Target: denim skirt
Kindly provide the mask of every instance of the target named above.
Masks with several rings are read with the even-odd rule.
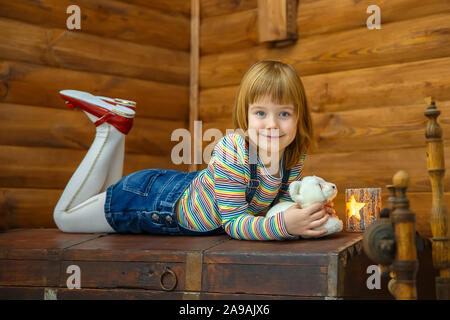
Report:
[[[225,232],[222,227],[203,232],[186,229],[179,225],[175,212],[175,207],[177,202],[192,181],[202,171],[187,172],[165,169],[146,169],[125,176],[116,183],[108,187],[106,191],[105,213],[107,221],[117,233],[140,233],[176,235],[209,235],[224,234]]]

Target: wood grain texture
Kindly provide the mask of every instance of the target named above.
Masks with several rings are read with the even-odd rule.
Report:
[[[77,110],[72,111],[67,108],[56,110],[52,108],[4,103],[0,103],[0,109],[4,116],[0,118],[0,145],[18,146],[64,148],[86,150],[90,147],[95,135],[95,127],[82,111]],[[173,147],[180,142],[171,140],[171,135],[176,129],[187,128],[187,122],[165,120],[137,117],[134,121],[133,128],[127,136],[125,146],[125,152],[162,156],[170,156]]]
[[[342,111],[394,105],[424,104],[424,97],[433,96],[439,101],[450,100],[450,81],[446,75],[450,69],[450,57],[424,60],[408,63],[404,63],[339,72],[303,77],[305,89],[308,95],[312,110],[318,112]]]
[[[60,189],[64,188],[69,179],[82,160],[87,151],[56,148],[32,147],[6,146],[0,146],[0,187],[46,188],[55,189]],[[124,167],[124,175],[140,170],[152,168],[171,169],[183,171],[187,171],[187,167],[185,164],[175,165],[165,156],[156,156],[141,154],[125,154]]]
[[[64,89],[71,89],[85,91],[98,95],[113,97],[137,101],[137,116],[149,117],[159,119],[167,119],[187,121],[188,115],[189,90],[187,86],[181,86],[108,75],[97,73],[68,70],[20,62],[0,60],[0,102],[52,107],[60,109],[66,107],[58,92]]]
[[[408,192],[427,192],[431,191],[428,174],[426,168],[426,150],[422,147],[411,148],[387,150],[382,151],[376,150],[372,151],[360,152],[357,150],[350,152],[318,154],[311,154],[306,159],[304,169],[304,175],[317,175],[323,177],[325,180],[334,182],[341,191],[345,188],[376,187],[385,186],[391,183],[391,177],[400,169],[406,171],[410,176],[411,181]],[[445,155],[446,161],[450,161],[450,140],[446,140],[445,144],[446,148]],[[450,190],[450,180],[444,182],[444,190]]]
[[[320,0],[318,1],[298,1],[296,25],[299,43],[308,37],[333,33],[349,30],[366,28],[366,22],[370,14],[366,13],[366,9],[371,5],[376,5],[380,6],[382,28],[389,23],[413,19],[450,11],[450,5],[447,1],[433,0],[425,2],[418,0],[403,0],[387,2],[380,0],[364,0],[356,2],[352,0],[335,1],[331,0]],[[214,1],[202,1],[203,14],[202,29],[206,31],[202,35],[202,51],[206,54],[218,53],[233,50],[254,47],[258,45],[257,38],[258,24],[257,1]],[[216,37],[211,35],[207,30],[214,30]]]
[[[382,108],[388,106],[424,105],[424,97],[429,96],[435,97],[439,102],[450,100],[450,81],[446,75],[450,69],[450,57],[443,58],[360,69],[306,76],[301,78],[303,83],[311,110],[315,112],[331,112],[375,108]],[[219,118],[231,118],[234,100],[239,86],[227,86],[218,88],[204,89],[200,91],[200,118],[205,121],[209,121]]]
[[[200,80],[200,88],[208,88],[237,85],[248,68],[257,61],[263,59],[280,59],[293,65],[298,71],[300,76],[323,73],[342,71],[429,59],[447,57],[450,53],[450,49],[442,44],[450,41],[450,35],[448,31],[450,24],[447,13],[443,13],[425,17],[386,24],[381,30],[356,29],[307,38],[293,46],[279,49],[271,49],[260,46],[250,49],[210,55],[201,57]]]
[[[54,286],[58,284],[59,270],[59,265],[54,263],[54,261],[36,260],[38,261],[18,260],[0,260],[0,286],[9,285],[14,286],[18,285],[29,286]]]
[[[43,299],[50,290],[56,300],[75,299],[216,299],[319,299],[334,298],[357,299],[389,299],[386,290],[368,290],[366,284],[366,267],[372,263],[360,250],[361,235],[340,233],[324,239],[289,241],[240,241],[232,240],[225,236],[189,237],[172,237],[151,235],[77,234],[67,234],[55,229],[27,230],[14,230],[0,234],[0,254],[0,264],[5,272],[0,278],[10,280],[6,285],[0,286],[0,297],[6,299]],[[210,257],[203,261],[203,284],[200,292],[190,292],[183,284],[186,272],[186,263],[189,253],[200,253]],[[420,265],[418,286],[423,299],[432,299],[428,291],[421,289],[430,289],[430,265],[426,263],[431,255],[428,249],[425,263]],[[166,266],[172,268],[180,282],[173,292],[163,292],[158,286],[159,278]],[[81,290],[69,290],[66,286],[68,274],[64,272],[70,263],[81,266]],[[53,265],[53,270],[45,267],[44,262]],[[41,243],[29,239],[42,238]],[[329,280],[333,273],[337,278]],[[333,259],[337,264],[330,263]]]
[[[201,0],[201,8],[202,18],[206,18],[216,16],[223,16],[234,13],[239,12],[246,11],[252,9],[256,9],[258,4],[257,5],[258,0],[225,0],[227,1],[219,0]]]
[[[124,2],[109,0],[98,0],[94,1],[80,0],[75,3],[80,7],[81,17],[81,28],[79,32],[96,35],[108,40],[117,39],[149,46],[153,46],[182,51],[189,51],[189,18],[166,11],[155,10],[139,4],[135,5]],[[31,0],[20,0],[14,1],[0,0],[0,16],[25,22],[48,28],[66,29],[66,19],[70,16],[65,9],[74,3],[68,0],[40,0],[39,4]]]
[[[319,268],[316,266],[290,266],[268,265],[236,264],[207,264],[204,271],[203,286],[206,291],[227,293],[264,294],[276,294],[317,297],[326,296],[327,290],[326,284],[327,280],[326,268]]]
[[[163,261],[171,263],[185,263],[188,252],[198,252],[214,246],[223,242],[228,241],[229,237],[225,235],[195,237],[191,236],[171,236],[159,235],[137,234],[109,234],[108,236],[95,239],[95,241],[84,242],[72,247],[64,252],[63,257],[66,260],[89,261],[100,261],[111,262],[118,261],[125,262],[129,261],[150,262],[159,262]],[[151,237],[151,241],[147,240]]]
[[[259,45],[258,26],[258,13],[256,9],[252,9],[227,15],[224,17],[217,17],[205,18],[201,20],[200,45],[201,55],[207,55],[215,53],[223,53],[229,51],[238,50]]]
[[[190,13],[190,0],[173,0],[169,1],[165,0],[154,0],[150,1],[146,0],[121,0],[119,1],[130,3],[144,7],[148,7],[149,8],[158,10],[164,13],[178,14],[184,16],[189,17]]]
[[[258,0],[258,33],[260,42],[280,41],[297,39],[296,21],[297,13],[297,0],[281,0],[277,1],[263,0]]]
[[[339,279],[335,282],[330,284],[328,277],[330,273],[340,278],[339,267],[330,263],[331,258],[337,257],[361,240],[361,234],[339,233],[326,238],[312,240],[288,241],[283,242],[275,241],[245,241],[236,246],[236,239],[225,242],[207,250],[204,254],[205,268],[203,272],[203,287],[205,291],[229,293],[240,292],[250,294],[283,294],[301,296],[327,296],[330,291],[330,286],[338,285]]]
[[[299,1],[298,10],[297,22],[299,33],[299,38],[303,38],[320,34],[337,32],[345,30],[360,28],[366,28],[366,22],[371,13],[365,12],[370,5],[376,5],[380,8],[381,16],[381,29],[387,24],[394,22],[413,19],[450,11],[450,4],[448,1],[432,0],[426,2],[419,0],[400,0],[387,2],[382,0],[363,0],[359,1],[347,0],[338,1],[328,0],[320,0],[316,1]]]
[[[357,150],[362,152],[368,150],[379,150],[379,151],[424,146],[424,130],[425,122],[422,115],[424,108],[422,103],[418,105],[386,107],[351,111],[323,113],[314,114],[313,120],[315,124],[318,144],[318,148],[317,152],[321,153],[332,152],[348,152]],[[450,123],[450,101],[446,101],[441,104],[446,115],[442,120],[444,129],[450,130],[448,126]]]
[[[0,45],[0,58],[45,65],[68,69],[103,73],[142,79],[183,85],[187,85],[189,80],[189,53],[151,46],[132,43],[78,32],[74,32],[59,28],[50,29],[0,17],[0,25],[4,38]]]
[[[19,188],[5,187],[7,188],[0,188],[0,229],[3,230],[18,228],[55,228],[57,227],[53,219],[53,211],[63,191],[62,189]]]
[[[78,265],[82,271],[82,281],[83,288],[104,288],[117,289],[124,288],[133,289],[162,290],[160,283],[160,278],[166,267],[176,274],[176,279],[175,291],[181,291],[185,289],[185,267],[184,263],[170,263],[166,262],[158,263],[159,262],[150,263],[130,261],[120,262],[73,261],[63,261],[61,265],[62,270],[66,270],[69,265]],[[69,275],[62,273],[59,279],[58,287],[65,287],[67,279]],[[166,287],[170,287],[171,283],[174,279],[165,279],[165,276],[163,280]],[[120,270],[120,272],[111,272],[111,270]]]
[[[62,256],[60,250],[106,235],[102,233],[92,234],[74,234],[64,233],[57,229],[14,229],[1,234],[0,239],[0,259],[7,260],[15,260],[19,259],[30,260],[41,260],[58,261]]]

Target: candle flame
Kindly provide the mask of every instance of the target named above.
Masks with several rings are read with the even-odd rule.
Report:
[[[366,203],[357,202],[354,197],[354,195],[352,195],[350,199],[350,202],[347,202],[346,207],[348,211],[348,217],[355,216],[356,219],[360,220],[361,218],[359,212],[366,204]]]

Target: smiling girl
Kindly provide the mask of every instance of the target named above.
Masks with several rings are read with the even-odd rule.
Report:
[[[159,169],[142,170],[121,178],[125,136],[131,128],[134,115],[134,106],[103,97],[98,97],[77,91],[65,90],[60,93],[71,107],[81,108],[96,125],[97,130],[95,139],[87,154],[67,185],[54,211],[54,219],[57,227],[66,232],[104,232],[185,235],[210,235],[226,233],[235,239],[256,240],[277,240],[292,239],[296,236],[317,236],[327,233],[326,229],[312,230],[323,225],[334,211],[332,202],[319,204],[303,209],[296,205],[269,218],[260,215],[279,201],[291,201],[288,191],[288,184],[302,178],[302,169],[307,152],[312,143],[313,131],[311,117],[302,83],[294,69],[287,64],[277,61],[260,61],[252,66],[243,77],[236,98],[233,115],[236,132],[225,136],[216,144],[208,166],[203,170],[189,173],[175,170]]]

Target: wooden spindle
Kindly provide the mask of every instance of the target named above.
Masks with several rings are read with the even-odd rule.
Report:
[[[432,250],[433,264],[435,269],[439,270],[439,277],[436,278],[436,295],[439,300],[450,300],[450,276],[449,253],[449,237],[448,210],[445,202],[443,186],[445,171],[444,149],[442,137],[442,130],[436,118],[440,115],[440,111],[436,107],[435,102],[431,96],[425,100],[428,105],[427,109],[424,114],[429,120],[426,130],[427,156],[427,167],[430,178],[432,191],[432,204],[430,218],[431,229],[433,237],[432,240]]]
[[[395,280],[390,286],[390,290],[394,295],[397,300],[417,300],[416,279],[418,268],[417,250],[415,240],[415,214],[409,210],[409,201],[406,197],[406,192],[409,182],[409,177],[407,173],[403,171],[398,171],[393,178],[393,184],[395,189],[396,195],[393,212],[391,214],[391,220],[393,224],[396,242],[396,257],[392,267]]]

